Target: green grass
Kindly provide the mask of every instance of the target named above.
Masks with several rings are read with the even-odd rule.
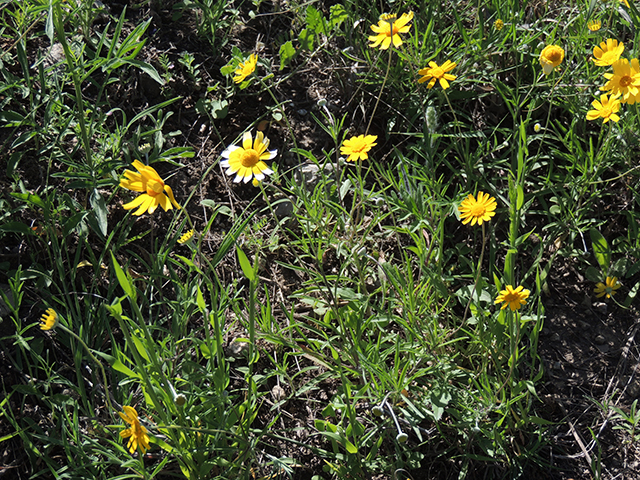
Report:
[[[30,478],[369,478],[376,475],[418,478],[433,467],[442,478],[475,478],[476,471],[511,479],[548,469],[549,423],[537,393],[545,372],[537,349],[545,315],[543,299],[556,264],[571,260],[592,284],[616,275],[624,286],[609,303],[620,309],[631,307],[640,284],[637,156],[638,105],[622,105],[619,122],[587,121],[586,115],[608,69],[589,60],[594,46],[608,37],[625,42],[624,58],[636,58],[638,8],[612,2],[530,4],[526,2],[406,2],[397,13],[415,12],[402,46],[382,52],[367,45],[380,11],[356,0],[328,8],[321,2],[295,3],[278,12],[273,4],[256,0],[232,8],[222,1],[159,2],[156,8],[196,27],[203,51],[178,51],[173,60],[149,49],[155,40],[147,10],[99,11],[93,2],[9,2],[1,10],[0,94],[4,180],[0,200],[0,241],[15,252],[0,263],[6,305],[0,342],[11,380],[3,382],[1,442],[23,452],[19,469]],[[274,125],[268,134],[280,153],[269,165],[276,172],[257,188],[249,184],[232,186],[218,166],[220,152],[265,120]],[[136,195],[117,186],[134,159],[155,167],[183,207],[136,218],[121,208]],[[318,102],[311,111],[318,141],[305,148],[295,107],[282,91],[318,68],[329,70],[343,106]],[[196,108],[218,149],[201,169],[195,167],[205,154],[190,147],[176,118],[181,108]],[[498,202],[497,215],[481,226],[461,225],[458,208],[463,198],[487,191]],[[131,454],[118,433],[127,427],[117,413],[133,405],[150,436],[150,455]],[[234,69],[249,56],[239,25],[268,35],[254,75],[237,86],[231,79]],[[449,90],[417,84],[418,70],[447,59],[457,63]],[[366,161],[347,163],[339,154],[344,138],[367,133],[379,136]],[[494,300],[507,285],[522,285],[532,293],[520,311],[501,310]],[[144,77],[159,88],[159,102],[132,102],[121,87]],[[538,59],[543,46],[554,43],[565,48],[564,62],[545,77]],[[60,327],[41,335],[37,320],[49,306],[59,314]],[[318,167],[315,182],[299,182],[295,169],[302,162]],[[215,198],[197,202],[199,189],[220,185]],[[47,60],[43,49],[59,44],[58,63]],[[603,29],[591,34],[585,24],[592,18],[602,19]],[[194,226],[197,234],[183,246],[176,240]],[[256,117],[243,112],[248,101],[259,105]],[[203,68],[206,56],[214,57],[216,68]],[[260,32],[268,18],[274,31]]]

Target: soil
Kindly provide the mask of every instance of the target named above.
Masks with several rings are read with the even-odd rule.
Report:
[[[167,120],[164,131],[180,132],[167,140],[170,146],[192,147],[196,157],[182,160],[184,167],[158,165],[160,176],[170,178],[175,193],[195,192],[190,213],[196,225],[206,225],[207,211],[197,205],[208,198],[238,214],[247,208],[261,209],[264,205],[257,189],[240,188],[216,166],[202,183],[195,183],[216,162],[226,143],[258,118],[264,116],[262,127],[280,153],[281,170],[299,162],[289,151],[293,146],[289,129],[294,130],[297,146],[319,154],[330,148],[329,137],[316,123],[310,113],[321,114],[317,103],[322,98],[337,117],[348,115],[345,124],[358,131],[364,121],[362,111],[372,111],[374,99],[356,87],[349,73],[351,67],[320,51],[305,64],[295,61],[281,73],[278,69],[277,37],[291,28],[292,14],[275,2],[260,2],[255,18],[215,37],[220,49],[214,52],[210,42],[197,34],[196,17],[192,14],[175,20],[171,1],[141,5],[127,4],[126,32],[146,18],[153,19],[141,58],[161,71],[159,57],[165,54],[172,66],[172,79],[164,88],[134,69],[126,82],[111,85],[107,94],[113,106],[126,110],[129,118],[138,111],[178,95],[182,98],[169,108],[174,114]],[[610,409],[601,406],[613,404],[627,412],[640,394],[639,350],[636,338],[640,324],[636,310],[625,310],[611,301],[594,303],[590,285],[575,272],[570,263],[556,260],[558,266],[549,277],[550,294],[544,299],[546,314],[538,351],[545,365],[545,376],[537,392],[547,420],[552,421],[545,453],[550,468],[544,472],[536,468],[521,477],[557,480],[624,479],[640,479],[640,447],[623,428]],[[234,45],[244,52],[254,51],[273,64],[279,80],[273,92],[292,125],[287,125],[264,113],[268,107],[274,107],[274,101],[265,92],[256,98],[257,86],[252,86],[231,98],[228,115],[213,128],[209,119],[196,111],[196,103],[207,95],[206,86],[225,82],[219,71],[230,59]],[[288,451],[304,465],[295,472],[294,478],[306,479],[318,474],[324,479],[321,461],[310,448],[322,446],[320,438],[308,436],[323,404],[336,393],[337,384],[319,382],[311,397],[291,400],[276,427],[296,434],[296,439],[310,447],[281,443],[270,453],[281,455]],[[0,478],[28,479],[27,457],[5,416],[0,418]],[[12,324],[0,322],[0,375],[5,393],[15,385],[29,385],[29,380],[15,360],[17,347],[5,340],[16,332]],[[294,272],[275,266],[269,269],[270,281],[284,295],[295,291],[302,281]],[[0,260],[16,268],[30,256],[23,241],[2,245]],[[414,478],[444,479],[457,478],[457,466],[442,462],[412,473]],[[50,422],[46,412],[26,396],[23,404],[11,404],[16,413],[44,426]],[[21,177],[27,190],[39,191],[46,176],[37,167],[21,162]],[[133,229],[132,235],[148,230],[152,224],[158,229],[168,227],[168,216],[140,216]],[[232,223],[221,215],[205,245],[214,253],[223,236],[217,232],[228,231]],[[467,479],[507,478],[505,472],[478,465],[469,472]],[[200,80],[192,79],[179,60],[182,52],[191,52],[200,68]],[[109,218],[115,223],[125,215],[119,205],[127,200],[125,192],[113,200]],[[7,146],[16,131],[0,130],[3,157],[8,157]],[[52,343],[61,364],[74,365],[63,346]],[[105,2],[112,17],[118,18],[126,5],[115,2]],[[49,48],[44,40],[31,42],[30,57]],[[27,321],[36,321],[42,310],[34,307],[21,313]],[[9,179],[0,179],[3,193],[12,188]],[[106,25],[106,17],[98,19],[93,28],[101,30]],[[249,3],[244,2],[239,13],[248,19]],[[319,2],[317,8],[327,11],[331,2]],[[29,300],[36,300],[38,291],[28,290]],[[239,267],[229,260],[228,271],[238,271]],[[38,220],[24,213],[26,223]],[[34,337],[48,342],[39,330]]]

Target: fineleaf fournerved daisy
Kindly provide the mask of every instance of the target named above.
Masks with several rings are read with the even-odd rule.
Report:
[[[395,15],[381,15],[377,25],[373,25],[370,27],[376,35],[367,37],[371,43],[369,46],[374,48],[379,46],[383,50],[388,49],[393,41],[393,44],[396,48],[402,45],[402,40],[399,33],[408,33],[412,25],[406,25],[413,19],[413,12],[403,14],[398,20]]]
[[[467,225],[470,221],[472,226],[476,224],[480,225],[484,222],[488,221],[494,216],[497,205],[495,198],[479,190],[476,200],[471,193],[462,201],[458,209],[461,213],[460,218],[463,224]]]
[[[504,302],[500,309],[505,309],[508,305],[510,309],[512,311],[519,310],[525,303],[530,294],[530,291],[520,286],[514,289],[511,285],[507,285],[505,289],[500,291],[494,303],[496,304]]]
[[[630,96],[635,97],[640,91],[640,65],[637,59],[632,59],[630,64],[629,60],[622,58],[613,63],[613,73],[605,73],[604,75],[609,81],[603,86],[599,90],[607,91],[611,91],[612,94],[621,95],[621,102],[625,103]]]
[[[190,230],[183,234],[177,241],[179,244],[183,244],[189,241],[194,235],[194,229],[190,229]]]
[[[595,32],[601,29],[601,22],[599,19],[595,19],[587,22],[587,27],[591,32]]]
[[[244,62],[240,62],[234,73],[236,73],[232,80],[236,83],[240,83],[246,79],[250,75],[254,72],[256,67],[258,58],[256,54],[251,54],[248,59]]]
[[[233,181],[236,183],[243,181],[247,184],[254,176],[259,181],[263,180],[265,176],[274,173],[264,162],[264,160],[272,160],[277,154],[277,150],[271,151],[267,150],[270,141],[264,136],[263,132],[258,131],[254,142],[250,132],[245,132],[243,136],[243,143],[242,147],[234,146],[230,146],[223,151],[221,155],[225,160],[221,161],[220,165],[227,169],[225,173],[229,175],[237,174]]]
[[[172,203],[177,209],[181,208],[175,199],[172,191],[170,187],[166,185],[155,169],[142,163],[138,160],[134,160],[133,165],[139,173],[128,170],[124,172],[126,179],[121,179],[119,186],[130,190],[143,193],[132,201],[123,205],[124,209],[128,210],[139,207],[133,214],[137,216],[142,215],[146,210],[149,214],[153,214],[159,204],[166,211],[172,209]]]
[[[41,320],[40,328],[43,330],[50,330],[56,326],[58,322],[58,316],[53,308],[48,308],[42,316],[40,322]]]
[[[586,116],[587,120],[595,120],[599,118],[603,118],[603,123],[606,123],[610,120],[618,122],[620,118],[617,113],[620,109],[621,100],[618,100],[619,94],[613,95],[609,98],[606,94],[600,96],[600,101],[596,100],[593,100],[592,105],[594,109],[588,111]]]
[[[599,282],[596,285],[594,292],[598,298],[600,298],[606,295],[606,299],[611,298],[621,286],[621,284],[617,282],[617,277],[606,277],[605,283]]]
[[[561,64],[564,58],[565,51],[560,46],[554,45],[547,45],[542,51],[539,58],[539,61],[543,69],[544,74],[548,75],[552,72],[554,68]]]
[[[619,42],[615,39],[610,38],[605,41],[601,42],[599,46],[594,47],[593,52],[593,60],[596,66],[610,66],[618,60],[622,54],[625,48],[623,42]]]
[[[368,153],[372,147],[376,145],[377,135],[359,135],[346,140],[343,143],[340,150],[342,155],[348,155],[345,161],[353,161],[368,159]]]
[[[139,446],[143,455],[150,447],[149,440],[149,436],[145,427],[140,424],[137,412],[132,406],[123,406],[124,412],[126,413],[118,412],[121,418],[126,422],[132,426],[119,432],[122,438],[129,438],[127,446],[131,454],[133,454]]]
[[[448,81],[455,80],[456,76],[447,73],[456,67],[457,63],[447,60],[442,66],[438,66],[436,62],[432,61],[429,62],[429,67],[419,70],[418,73],[423,76],[418,81],[418,83],[423,83],[429,81],[427,88],[430,89],[434,86],[437,79],[443,89],[447,89],[449,85]]]

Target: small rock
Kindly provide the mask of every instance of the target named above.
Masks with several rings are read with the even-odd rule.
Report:
[[[602,302],[595,302],[593,306],[598,312],[604,315],[606,315],[608,311],[608,307],[606,303]]]
[[[311,192],[317,185],[322,177],[321,170],[323,170],[325,176],[331,176],[334,168],[333,164],[328,163],[322,167],[316,164],[308,163],[300,166],[294,171],[294,179],[299,185],[304,186]]]
[[[559,332],[555,332],[551,335],[550,340],[553,341],[560,341],[561,339],[560,335],[557,333]]]
[[[230,343],[226,349],[227,354],[234,358],[244,357],[248,356],[249,347],[249,343],[235,340]]]
[[[598,345],[602,345],[606,343],[606,340],[604,336],[600,334],[599,334],[594,338],[594,342]]]
[[[276,402],[279,402],[286,398],[286,393],[284,389],[279,385],[276,385],[272,388],[271,393],[273,397]]]

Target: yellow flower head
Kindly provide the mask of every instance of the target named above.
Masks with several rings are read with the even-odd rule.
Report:
[[[470,221],[472,226],[476,224],[480,225],[484,222],[487,222],[494,216],[497,205],[495,198],[479,190],[477,197],[477,201],[470,193],[462,202],[458,209],[461,213],[460,218],[463,224],[467,225]]]
[[[128,210],[139,207],[133,214],[138,216],[143,214],[147,210],[149,214],[153,214],[159,204],[166,211],[172,209],[172,203],[177,209],[181,208],[175,199],[171,188],[165,184],[154,168],[143,164],[138,160],[134,160],[133,165],[139,173],[128,170],[124,173],[126,179],[121,179],[120,186],[133,191],[144,193],[122,207]]]
[[[501,19],[497,19],[494,23],[494,28],[498,31],[502,30],[504,26],[504,21]]]
[[[413,11],[402,15],[399,19],[395,20],[395,15],[382,15],[377,24],[370,27],[376,35],[367,37],[371,43],[369,46],[374,48],[379,46],[383,50],[388,49],[393,41],[393,44],[396,48],[402,45],[402,40],[399,34],[409,33],[411,25],[406,25],[413,19]]]
[[[180,244],[183,244],[187,242],[193,237],[194,233],[194,229],[191,229],[185,233],[179,238],[177,242]]]
[[[236,174],[234,181],[236,183],[243,181],[247,184],[254,176],[258,181],[262,181],[266,175],[273,174],[272,170],[268,168],[264,161],[273,159],[277,154],[277,150],[268,151],[269,140],[265,138],[263,132],[258,131],[254,142],[250,132],[245,132],[243,136],[243,147],[230,146],[222,152],[221,156],[226,159],[219,163],[223,168],[227,168],[226,173],[228,175]]]
[[[236,73],[232,80],[236,83],[240,83],[246,79],[250,75],[255,71],[257,63],[258,58],[256,54],[251,54],[249,58],[246,62],[241,62],[238,66],[234,73]]]
[[[417,82],[422,83],[429,81],[427,88],[431,89],[435,84],[437,79],[443,89],[447,89],[449,85],[448,81],[454,80],[457,77],[448,73],[458,64],[447,60],[442,66],[438,66],[436,62],[431,61],[428,68],[421,69],[417,72],[423,76]]]
[[[614,122],[618,122],[620,118],[617,113],[620,109],[620,102],[617,97],[620,95],[612,95],[609,99],[606,94],[602,94],[599,101],[595,100],[591,103],[594,109],[587,112],[586,120],[595,120],[599,118],[604,118],[603,123],[607,123],[609,120],[613,120]]]
[[[539,133],[542,129],[542,125],[541,127],[540,123],[536,123],[534,126],[534,131],[535,133]]]
[[[40,327],[43,330],[50,330],[56,327],[58,322],[58,316],[53,308],[48,308],[41,318],[41,322]]]
[[[525,303],[530,294],[530,291],[520,286],[514,289],[511,285],[507,285],[505,289],[500,291],[494,303],[496,304],[500,303],[504,303],[500,309],[505,309],[508,305],[512,312],[513,311],[519,310]]]
[[[600,282],[596,284],[594,292],[598,298],[600,298],[606,295],[607,299],[612,297],[621,286],[618,282],[616,277],[606,277],[605,283]]]
[[[595,66],[609,66],[616,62],[619,59],[625,48],[623,43],[620,43],[615,39],[610,38],[605,41],[601,42],[599,46],[594,47],[593,54]]]
[[[628,0],[621,0],[619,1],[625,4],[627,8],[631,8],[630,7]]]
[[[621,103],[626,103],[627,99],[631,96],[635,97],[640,91],[640,66],[637,59],[632,59],[631,63],[626,59],[622,58],[613,63],[613,73],[604,73],[604,77],[610,80],[600,89],[606,91],[611,91],[611,94],[622,95]]]
[[[598,19],[594,19],[596,20],[592,20],[587,23],[587,27],[591,32],[595,32],[601,29],[601,21]]]
[[[342,155],[349,155],[346,159],[348,161],[364,160],[368,158],[368,153],[372,147],[376,145],[377,135],[359,135],[346,140],[343,143],[340,150]]]
[[[123,438],[129,438],[127,446],[131,454],[133,454],[139,446],[143,455],[150,447],[149,440],[149,436],[145,427],[140,424],[137,412],[133,407],[127,406],[123,406],[124,412],[126,413],[118,412],[121,418],[126,422],[131,425],[131,427],[121,431],[119,435]]]
[[[545,75],[549,75],[555,67],[559,66],[563,61],[565,52],[560,46],[554,45],[548,45],[541,52],[539,60],[542,67]]]

